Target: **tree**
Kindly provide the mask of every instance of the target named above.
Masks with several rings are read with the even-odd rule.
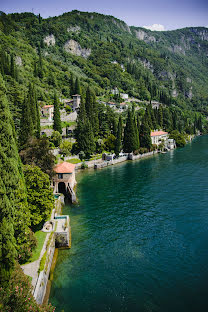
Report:
[[[161,105],[160,104],[158,111],[158,123],[161,129],[162,127],[163,129],[163,110]]]
[[[122,118],[120,115],[119,119],[117,133],[115,144],[115,152],[116,156],[119,156],[120,150],[121,152],[122,144],[122,137],[123,127],[122,122]]]
[[[51,304],[42,306],[38,305],[34,298],[32,294],[33,292],[32,286],[30,282],[28,277],[24,274],[19,264],[16,261],[13,271],[11,275],[7,286],[0,289],[0,311],[5,312],[11,311],[14,312],[26,312],[30,311],[41,312],[54,312],[54,307],[50,305]]]
[[[29,139],[33,134],[33,125],[32,120],[31,113],[28,100],[26,96],[22,105],[22,110],[20,124],[19,141],[19,145],[20,149],[24,148],[25,145]]]
[[[128,111],[128,115],[125,128],[124,131],[124,135],[123,146],[124,152],[128,153],[133,152],[139,148],[139,144],[137,138],[136,131],[136,126],[133,118],[132,113],[129,109]]]
[[[9,277],[16,255],[17,255],[23,259],[27,258],[29,252],[29,248],[31,248],[30,239],[30,232],[29,228],[30,222],[30,215],[27,202],[27,197],[24,179],[20,160],[16,143],[16,137],[14,125],[8,105],[5,86],[1,74],[0,75],[0,177],[1,175],[0,184],[0,241],[1,245],[0,254],[0,271],[1,277],[0,284],[1,284],[3,275],[6,282]]]
[[[50,146],[48,139],[44,137],[45,138],[36,139],[34,138],[30,139],[27,145],[24,150],[21,151],[20,154],[23,164],[27,165],[25,164],[41,167],[42,171],[46,173],[51,177],[53,176],[53,169],[55,162],[55,156],[52,154]]]
[[[81,91],[79,78],[77,76],[75,83],[75,89],[74,90],[75,94],[79,94],[80,96]]]
[[[174,130],[170,133],[169,137],[170,139],[174,139],[176,143],[176,146],[179,147],[184,147],[186,143],[184,136],[181,134],[180,134],[178,130]]]
[[[31,215],[31,223],[33,228],[43,222],[49,217],[54,206],[54,200],[53,191],[51,187],[50,188],[50,183],[49,176],[42,171],[39,167],[27,165],[23,167],[24,176],[26,183],[27,193],[27,197],[29,208]]]
[[[54,118],[53,128],[54,130],[60,132],[58,133],[62,134],[62,129],[61,122],[60,113],[58,100],[56,92],[54,95],[54,115],[53,120]]]
[[[66,156],[69,156],[71,152],[72,148],[72,143],[69,141],[65,141],[67,140],[63,141],[60,145],[60,153]]]
[[[50,141],[57,147],[61,144],[62,140],[62,138],[61,134],[57,131],[53,131],[52,135],[51,136]]]
[[[115,150],[115,146],[116,138],[113,134],[108,135],[110,136],[105,140],[105,147],[107,151],[111,152]]]
[[[150,149],[152,144],[151,142],[150,129],[147,123],[144,119],[140,127],[139,140],[140,138],[140,146],[144,148]]]
[[[74,82],[73,73],[71,73],[70,82],[70,94],[72,97],[75,93],[75,87]]]

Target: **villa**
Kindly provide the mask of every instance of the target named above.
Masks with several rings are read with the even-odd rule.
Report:
[[[158,145],[162,143],[163,140],[164,142],[167,141],[168,137],[168,132],[160,131],[154,131],[152,132],[151,133],[151,138],[152,144],[154,144]]]
[[[49,121],[52,121],[53,119],[54,109],[54,105],[44,105],[41,109],[41,113],[42,117],[48,118]]]

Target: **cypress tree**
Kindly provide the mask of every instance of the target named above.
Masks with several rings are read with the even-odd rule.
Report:
[[[79,78],[77,76],[75,83],[75,91],[74,89],[75,93],[75,94],[79,94],[80,96],[81,91]]]
[[[138,144],[136,135],[135,126],[134,120],[132,116],[132,113],[129,109],[125,128],[124,131],[124,135],[123,146],[124,152],[128,153],[133,152],[138,148]]]
[[[22,105],[22,110],[20,122],[20,126],[19,141],[20,149],[22,149],[27,142],[29,138],[33,135],[33,125],[32,121],[31,112],[28,100],[26,96]]]
[[[99,130],[99,125],[98,110],[98,106],[95,93],[93,91],[93,107],[92,122],[93,132],[95,137],[98,136]]]
[[[115,145],[115,152],[116,156],[119,156],[119,154],[122,148],[122,134],[123,130],[122,119],[120,115],[118,125],[116,138]]]
[[[163,110],[161,105],[159,106],[158,115],[158,123],[161,128],[163,128]]]
[[[116,138],[117,134],[117,123],[115,117],[113,119],[113,124],[112,133]]]
[[[16,144],[14,125],[8,106],[6,95],[6,91],[3,80],[0,74],[0,177],[1,175],[0,184],[0,284],[3,278],[7,281],[13,266],[14,260],[18,252],[19,256],[25,254],[25,246],[30,247],[29,238],[29,230],[28,226],[30,223],[30,217],[27,203],[26,190],[19,156]]]
[[[38,103],[37,98],[38,97],[35,97],[36,113],[36,138],[40,139],[38,138],[40,138],[40,133],[41,129],[40,124],[40,112]]]
[[[137,150],[138,149],[140,145],[139,140],[139,133],[137,125],[136,117],[134,117],[134,121],[135,135],[135,145],[134,150]]]
[[[86,123],[84,125],[84,129],[85,137],[84,135],[83,145],[81,150],[83,150],[87,158],[89,158],[91,154],[93,154],[95,151],[96,146],[95,143],[93,132],[93,130],[90,122],[88,118],[87,117]]]
[[[62,129],[61,122],[60,113],[58,100],[56,92],[54,95],[54,115],[53,119],[54,119],[53,127],[54,131],[58,131],[61,135],[62,133]]]
[[[151,142],[150,129],[148,124],[145,119],[144,119],[140,127],[139,140],[140,138],[140,146],[143,147],[150,149],[152,144]]]
[[[75,87],[74,82],[73,73],[71,73],[70,82],[70,96],[73,96],[75,93]]]
[[[86,91],[85,106],[87,115],[90,120],[92,119],[93,111],[93,96],[90,88],[89,85]]]

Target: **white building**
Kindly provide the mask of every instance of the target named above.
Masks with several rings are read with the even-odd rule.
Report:
[[[120,93],[120,96],[123,100],[128,101],[128,94],[122,93]]]
[[[166,142],[168,139],[168,132],[160,131],[155,131],[151,132],[151,138],[152,144],[154,144],[158,145],[162,143],[162,142]]]
[[[49,121],[52,121],[53,119],[54,109],[54,105],[46,105],[41,108],[41,113],[42,117],[48,118]]]

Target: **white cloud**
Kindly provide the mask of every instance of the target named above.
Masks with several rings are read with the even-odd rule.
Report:
[[[164,31],[165,29],[165,27],[163,25],[159,24],[154,24],[152,25],[148,26],[144,26],[142,27],[150,30],[153,31]]]

